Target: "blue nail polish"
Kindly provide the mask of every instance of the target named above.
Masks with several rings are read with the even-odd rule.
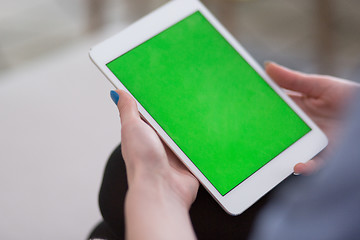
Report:
[[[111,90],[110,94],[113,101],[117,106],[119,99],[119,95],[116,91],[112,90]]]

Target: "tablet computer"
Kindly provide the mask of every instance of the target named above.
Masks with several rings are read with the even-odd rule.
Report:
[[[327,145],[327,138],[321,131],[267,75],[246,51],[198,0],[179,0],[170,2],[138,21],[115,36],[90,49],[90,57],[116,88],[123,89],[133,96],[137,103],[140,114],[156,130],[158,134],[208,191],[227,212],[234,215],[241,213],[293,172],[293,168],[296,163],[308,161]]]

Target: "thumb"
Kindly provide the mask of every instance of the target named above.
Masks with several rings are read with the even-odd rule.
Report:
[[[136,103],[135,101],[129,94],[122,90],[112,90],[110,93],[112,99],[117,106],[120,114],[121,124],[123,125],[129,122],[131,122],[135,121],[139,119],[139,115]]]
[[[315,172],[320,169],[320,168],[323,164],[323,160],[321,158],[317,157],[315,157],[315,158],[305,163],[299,163],[294,166],[294,172],[296,175],[301,174],[309,175],[310,174]]]
[[[324,87],[323,79],[319,76],[315,75],[306,74],[289,69],[272,62],[265,62],[265,68],[267,73],[279,86],[283,88],[301,93],[311,97],[319,97],[323,91]]]

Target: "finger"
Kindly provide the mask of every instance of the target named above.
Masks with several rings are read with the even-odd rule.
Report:
[[[294,173],[297,174],[310,174],[314,172],[319,169],[321,165],[321,161],[320,161],[315,158],[305,163],[299,163],[295,165],[294,169]]]
[[[306,102],[309,101],[309,97],[307,100],[306,96],[302,95],[292,94],[293,93],[288,93],[288,95],[295,103],[298,106],[307,114],[312,118],[314,118],[314,112],[313,108]],[[315,112],[318,113],[318,111]],[[314,120],[316,119],[312,119]]]
[[[127,123],[130,123],[136,120],[140,119],[140,118],[137,106],[135,101],[129,94],[122,90],[116,90],[115,92],[119,95],[119,99],[117,105],[120,114],[121,124],[123,125]]]
[[[176,169],[180,171],[184,171],[189,172],[189,171],[183,163],[172,151],[168,146],[166,146],[164,142],[163,142],[166,152],[166,153],[168,157],[170,166],[171,166]]]
[[[320,96],[326,86],[325,86],[321,77],[315,75],[311,75],[302,73],[295,71],[289,69],[272,62],[268,62],[265,67],[267,73],[277,84],[283,88],[302,93],[308,96],[316,98]]]

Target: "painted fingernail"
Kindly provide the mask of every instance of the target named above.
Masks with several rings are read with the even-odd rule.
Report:
[[[119,99],[119,95],[116,91],[112,90],[111,90],[110,94],[113,101],[117,106]]]

